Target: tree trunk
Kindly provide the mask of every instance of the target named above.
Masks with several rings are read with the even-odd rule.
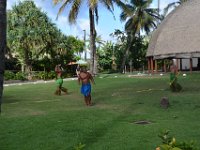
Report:
[[[1,111],[1,106],[2,102],[3,90],[4,72],[5,66],[5,58],[6,42],[6,28],[7,30],[6,24],[7,20],[6,22],[6,0],[0,0],[0,113]]]
[[[127,44],[124,54],[121,67],[120,70],[120,71],[122,74],[125,66],[125,65],[128,55],[129,52],[132,45],[134,41],[134,35],[136,34],[132,34],[132,33],[128,35],[127,40]]]
[[[28,75],[28,78],[31,78],[32,66],[30,59],[29,53],[27,49],[29,48],[25,48],[24,53],[24,58],[25,56],[24,60],[25,68],[25,73],[29,74]]]
[[[126,61],[128,56],[129,50],[130,52],[130,47],[127,47],[125,50],[123,58],[122,63],[120,70],[121,74],[122,73],[124,72],[125,64]]]
[[[95,41],[96,35],[95,27],[94,16],[94,9],[93,11],[90,7],[89,9],[89,13],[90,23],[90,56],[91,54],[90,63],[90,71],[92,75],[97,74],[97,64],[96,49]]]

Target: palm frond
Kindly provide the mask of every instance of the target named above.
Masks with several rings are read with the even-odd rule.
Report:
[[[128,17],[126,13],[122,12],[120,15],[120,20],[122,21],[126,21],[126,20]]]
[[[58,19],[59,16],[63,11],[67,5],[69,2],[70,4],[70,0],[65,0],[65,1],[60,8],[57,15],[56,19]]]
[[[126,8],[123,9],[121,15],[120,13],[120,17],[121,21],[126,21],[126,19],[131,17],[134,16],[135,10],[136,8],[128,4],[127,3]]]
[[[111,0],[100,0],[100,3],[107,8],[108,12],[109,10],[113,16],[114,20],[115,18],[113,11],[114,10],[113,1]]]
[[[95,16],[97,24],[98,24],[98,18],[99,20],[98,11],[98,5],[97,5],[94,12],[95,12]]]
[[[146,0],[145,2],[144,0],[142,6],[145,8],[149,8],[153,1],[154,0]]]
[[[91,8],[93,11],[95,9],[98,3],[98,0],[89,0],[88,4],[89,8]]]
[[[113,1],[111,0],[100,0],[100,3],[106,7],[107,7],[108,10],[114,10]]]
[[[73,4],[72,3],[72,7],[69,13],[68,19],[70,24],[72,24],[76,23],[76,20],[80,9],[81,3],[82,5],[82,0],[75,0]]]
[[[164,8],[164,15],[165,17],[168,12],[172,7],[176,7],[176,4],[179,4],[177,2],[173,2],[169,4],[168,4],[166,8]]]
[[[161,18],[159,14],[158,13],[158,9],[151,8],[147,8],[146,10],[145,8],[145,12],[149,14],[149,15],[153,17],[157,20],[161,20]]]
[[[136,6],[134,5],[126,4],[121,1],[116,1],[117,5],[121,8],[122,11],[128,13],[126,14],[131,14],[132,10],[133,10],[132,7]]]

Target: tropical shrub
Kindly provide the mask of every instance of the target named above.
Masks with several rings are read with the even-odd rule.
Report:
[[[47,72],[40,71],[42,72],[35,73],[35,78],[37,79],[41,79],[45,80],[47,77]]]
[[[161,139],[162,140],[162,144],[157,147],[156,150],[200,150],[195,144],[195,142],[193,141],[180,142],[178,143],[175,138],[175,137],[170,136],[169,134],[169,130],[166,130],[162,132],[158,135]]]
[[[4,79],[7,80],[11,80],[15,79],[15,73],[14,73],[11,71],[6,70],[4,74]]]
[[[79,145],[74,146],[74,150],[83,150],[84,149],[86,145],[81,143],[77,144]]]
[[[47,79],[52,79],[56,78],[56,73],[53,71],[51,71],[47,73]]]
[[[17,72],[15,75],[14,79],[17,80],[26,80],[26,74],[22,72]]]

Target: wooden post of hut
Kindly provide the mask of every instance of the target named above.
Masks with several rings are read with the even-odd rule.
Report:
[[[153,75],[154,68],[154,64],[153,66],[154,61],[153,63],[153,57],[151,57],[151,72]]]
[[[157,64],[157,60],[155,60],[155,70],[156,74],[158,71]]]
[[[179,69],[179,59],[176,59],[176,65],[177,71],[176,69],[177,73]]]
[[[182,57],[180,60],[180,71],[182,71]]]
[[[163,67],[165,74],[167,72],[166,67],[166,62],[164,58],[163,63]]]
[[[192,74],[192,69],[193,65],[192,58],[190,58],[190,71]]]
[[[150,73],[151,67],[151,61],[149,56],[148,58],[148,73]]]

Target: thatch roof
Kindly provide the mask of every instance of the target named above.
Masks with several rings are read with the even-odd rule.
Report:
[[[147,57],[153,56],[155,58],[153,59],[174,58],[189,58],[200,57],[200,0],[189,0],[176,8],[176,9],[169,14],[153,33],[150,42],[147,52]]]

